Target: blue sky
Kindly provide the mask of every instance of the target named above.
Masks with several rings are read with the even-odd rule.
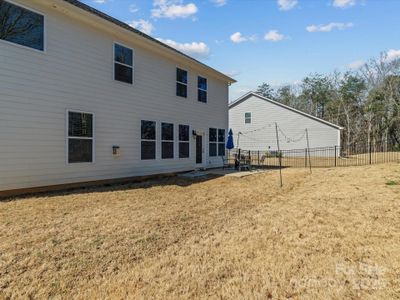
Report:
[[[382,52],[388,53],[390,57],[400,57],[400,0],[85,0],[84,2],[165,42],[217,69],[234,77],[238,82],[231,87],[231,100],[252,89],[264,81],[274,86],[297,83],[308,74],[317,72],[325,73],[337,70],[355,69],[372,57],[376,57]]]

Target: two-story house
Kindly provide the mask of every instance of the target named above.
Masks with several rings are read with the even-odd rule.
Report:
[[[220,156],[225,154],[225,144],[228,125],[228,88],[235,80],[133,28],[76,0],[0,0],[0,103],[0,192],[11,191],[18,192],[32,188],[91,182],[182,171],[218,166],[222,163]]]

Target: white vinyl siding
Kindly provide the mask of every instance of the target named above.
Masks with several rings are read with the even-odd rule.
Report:
[[[279,127],[280,146],[282,150],[301,149],[305,149],[307,145],[305,134],[306,127],[309,133],[310,147],[328,147],[340,145],[340,130],[316,120],[275,104],[262,99],[256,96],[252,95],[247,99],[229,108],[229,126],[232,130],[234,135],[235,147],[239,147],[246,150],[257,150],[264,151],[269,149],[273,150],[277,149],[275,121]],[[246,113],[251,111],[251,123],[246,123]],[[239,131],[241,133],[239,137],[239,145],[237,145],[238,135]],[[283,132],[287,138],[281,133]]]
[[[72,5],[60,2],[57,10],[49,2],[43,1],[33,7],[47,16],[47,33],[48,45],[46,54],[32,51],[6,43],[0,43],[0,110],[2,115],[0,119],[0,190],[23,188],[77,182],[185,171],[195,169],[195,147],[190,147],[190,157],[182,160],[175,154],[173,159],[161,160],[161,131],[157,129],[156,160],[141,160],[141,120],[152,120],[157,122],[157,128],[161,122],[173,123],[176,140],[178,124],[190,124],[190,144],[195,143],[191,130],[205,134],[203,142],[206,143],[209,127],[228,128],[228,84],[197,66],[187,63],[178,57],[164,54],[122,30],[106,29],[101,22],[92,22],[87,18],[77,19],[71,10],[67,15],[62,12]],[[66,164],[66,151],[65,116],[66,109],[93,112],[96,122],[94,155],[95,164]],[[113,81],[113,46],[114,40],[134,49],[134,85],[125,86]],[[187,98],[183,101],[175,95],[176,69],[177,64],[188,70]],[[208,105],[197,102],[197,74],[204,74],[208,79]],[[205,151],[203,158],[206,167],[221,166],[221,158],[208,156],[208,147],[204,147]],[[120,146],[120,156],[114,157],[112,153],[112,145]],[[17,1],[28,6],[33,6],[32,1]],[[178,153],[178,143],[174,143],[175,153]]]

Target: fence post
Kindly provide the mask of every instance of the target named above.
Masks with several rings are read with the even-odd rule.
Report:
[[[238,159],[237,157],[238,161],[238,170],[240,171],[241,170],[240,166],[241,158],[241,150],[239,147],[238,154]]]
[[[335,167],[337,167],[337,147],[335,144]]]
[[[369,147],[369,162],[370,166],[372,163],[372,148],[371,145],[372,147],[371,142],[370,140]]]
[[[260,166],[260,151],[258,151],[258,166]]]
[[[251,150],[249,150],[249,158],[250,168],[252,165],[251,154]]]
[[[305,148],[305,168],[307,168],[307,148]]]

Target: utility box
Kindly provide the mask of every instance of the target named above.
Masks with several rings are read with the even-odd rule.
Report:
[[[112,155],[115,157],[119,157],[120,155],[120,146],[116,145],[112,146]]]

